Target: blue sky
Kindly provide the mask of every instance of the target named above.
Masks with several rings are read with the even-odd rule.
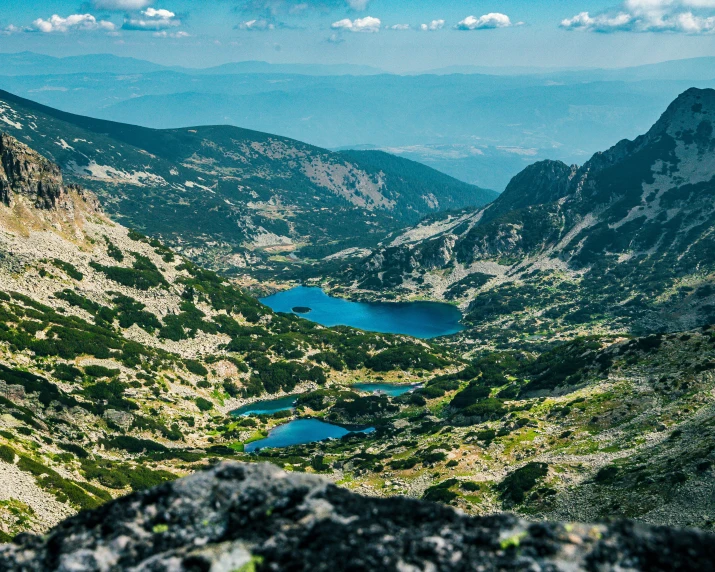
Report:
[[[623,66],[689,57],[715,55],[715,0],[257,0],[6,0],[0,7],[0,52],[28,50],[55,55],[70,55],[106,52],[152,60],[160,63],[202,66],[245,60],[280,62],[369,64],[391,71],[416,71],[452,65],[598,67]]]

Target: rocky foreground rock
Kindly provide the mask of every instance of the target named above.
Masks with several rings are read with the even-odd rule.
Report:
[[[715,535],[693,530],[679,530],[627,522],[596,525],[569,525],[553,523],[529,523],[507,514],[484,518],[468,517],[444,506],[402,498],[380,499],[361,497],[312,475],[284,472],[274,466],[223,463],[207,471],[147,491],[134,494],[66,520],[45,536],[20,535],[13,544],[0,547],[0,570],[37,571],[71,571],[102,570],[243,572],[265,570],[397,570],[402,572],[424,570],[516,570],[571,571],[682,570],[707,572],[715,569]]]

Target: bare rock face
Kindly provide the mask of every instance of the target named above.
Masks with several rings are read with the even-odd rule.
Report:
[[[0,133],[0,202],[11,207],[18,197],[25,197],[36,209],[49,210],[63,209],[74,210],[73,195],[82,200],[93,211],[101,211],[100,206],[95,196],[74,184],[65,185],[59,167],[16,139],[4,133]]]
[[[468,517],[444,506],[402,498],[380,499],[361,497],[312,475],[286,473],[271,465],[224,463],[208,470],[145,492],[136,493],[64,521],[44,537],[21,535],[10,545],[0,546],[0,570],[35,571],[78,571],[103,570],[172,571],[301,570],[312,571],[361,570],[410,571],[433,570],[635,571],[696,570],[704,572],[715,570],[715,536],[703,532],[654,527],[627,522],[604,525],[566,525],[551,523],[528,523],[508,514],[482,518]]]
[[[42,209],[50,209],[55,208],[59,199],[65,191],[61,173],[59,167],[45,159],[28,147],[7,134],[1,134],[0,139],[0,200],[10,207],[15,195],[23,195],[31,199],[35,206]]]

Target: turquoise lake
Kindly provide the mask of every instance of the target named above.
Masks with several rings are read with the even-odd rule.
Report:
[[[358,383],[351,386],[351,388],[366,392],[375,393],[379,393],[395,397],[402,395],[419,387],[421,385],[401,384],[377,383]]]
[[[245,405],[231,412],[235,416],[243,416],[267,414],[272,414],[281,411],[293,409],[294,407],[297,396],[293,395],[270,400],[264,400]]]
[[[462,315],[459,309],[452,305],[433,302],[414,302],[394,303],[384,302],[355,302],[329,296],[319,288],[300,286],[259,300],[276,312],[292,313],[294,308],[310,308],[310,312],[297,314],[304,318],[326,326],[343,325],[374,332],[410,335],[417,338],[426,339],[453,334],[462,331],[463,327],[460,323]]]
[[[375,428],[369,428],[359,431],[351,431],[339,426],[327,423],[314,419],[302,419],[289,422],[272,430],[266,438],[245,445],[244,452],[251,452],[265,448],[279,448],[321,441],[330,438],[338,439],[352,432],[368,433],[373,432]]]

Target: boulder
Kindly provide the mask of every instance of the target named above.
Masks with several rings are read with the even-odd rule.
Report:
[[[693,530],[679,530],[630,522],[590,525],[527,522],[509,514],[480,518],[467,516],[448,507],[404,498],[366,498],[336,486],[315,475],[287,473],[271,465],[223,463],[183,479],[128,496],[66,520],[44,536],[19,535],[12,544],[0,546],[0,570],[35,571],[126,571],[203,571],[294,570],[317,571],[357,570],[404,571],[433,570],[633,571],[696,570],[703,572],[715,570],[715,535]]]

